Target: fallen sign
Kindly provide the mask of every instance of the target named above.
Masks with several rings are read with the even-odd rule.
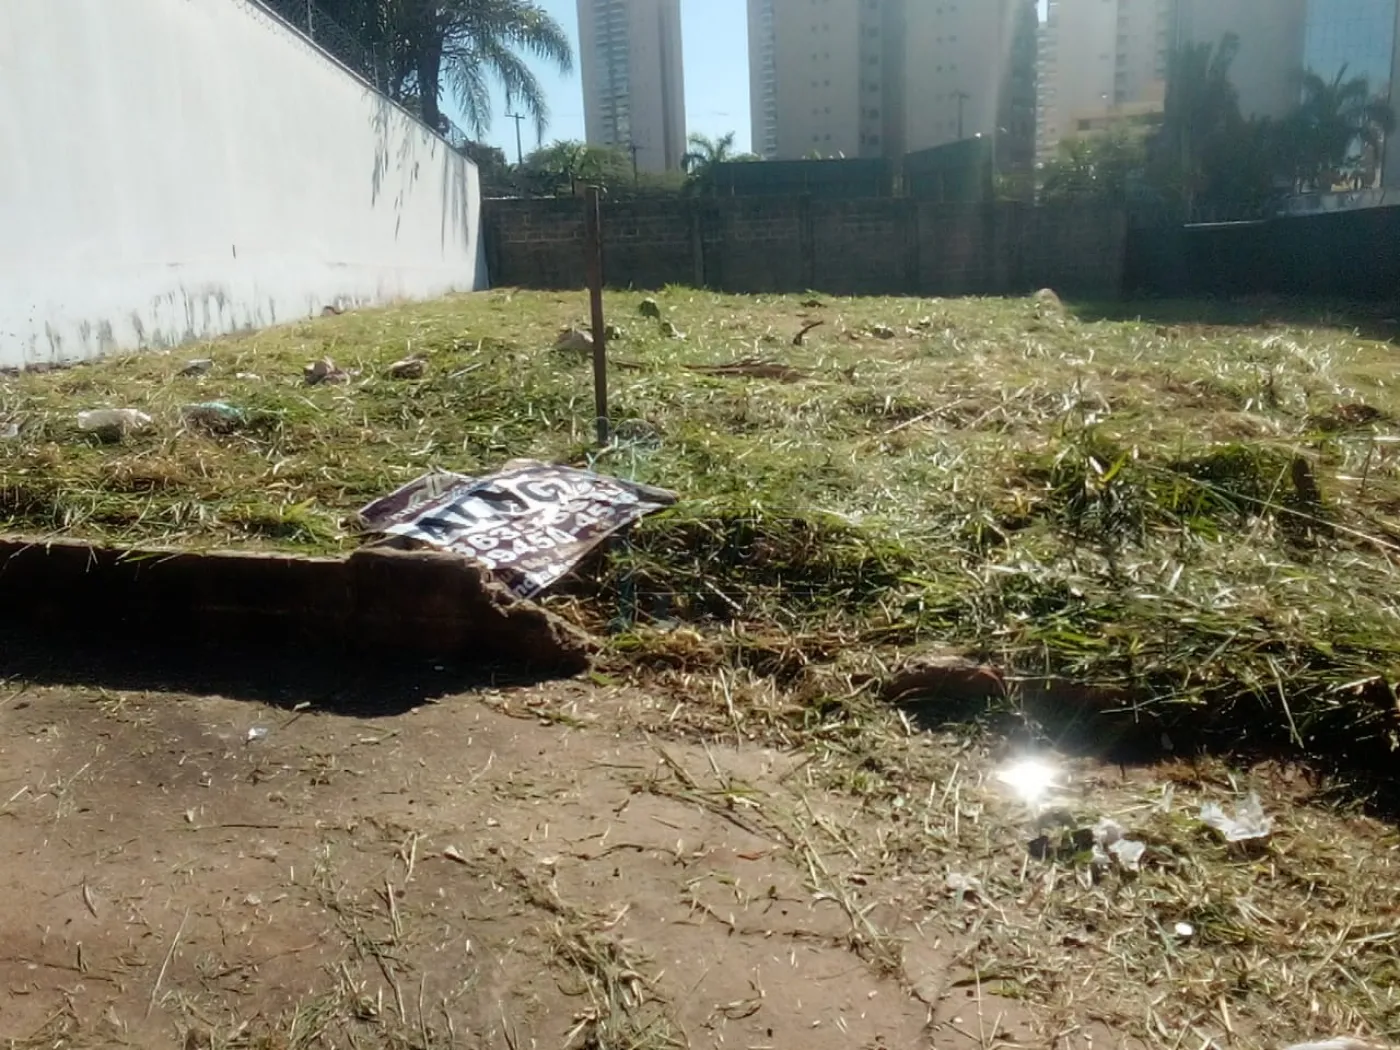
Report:
[[[675,504],[677,496],[669,491],[600,475],[589,471],[530,460],[511,460],[496,474],[479,478],[444,472],[429,473],[361,509],[360,518],[365,529],[396,545],[423,546],[460,553],[482,566],[520,598],[532,598],[561,579],[608,536],[648,515]]]

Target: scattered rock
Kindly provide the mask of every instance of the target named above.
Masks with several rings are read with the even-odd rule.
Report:
[[[424,376],[426,369],[426,363],[422,358],[410,357],[395,362],[390,366],[387,373],[390,378],[400,380],[409,380],[420,379]]]
[[[660,327],[662,334],[669,338],[682,340],[686,338],[685,334],[678,329],[672,322],[666,320],[662,322]]]
[[[657,319],[661,318],[661,310],[659,305],[654,298],[645,298],[639,304],[638,311],[641,316]]]
[[[349,382],[350,378],[349,373],[339,369],[331,359],[327,357],[307,365],[304,370],[305,381],[307,385],[317,385],[322,383],[333,384],[341,384]]]
[[[809,298],[802,301],[800,305],[806,308],[821,308],[826,304],[817,298]]]
[[[150,416],[136,409],[100,409],[80,412],[77,417],[78,427],[82,431],[94,434],[102,441],[119,441],[129,433],[140,431],[149,427],[153,423]]]
[[[576,327],[564,328],[555,341],[554,348],[559,351],[580,352],[591,351],[594,345],[591,333]]]
[[[1063,303],[1059,297],[1052,289],[1042,288],[1036,292],[1032,298],[1037,318],[1056,317],[1064,317],[1065,313]]]
[[[203,376],[209,372],[212,368],[214,363],[212,359],[192,359],[177,373],[182,376],[191,377]]]
[[[882,324],[871,325],[869,329],[870,334],[881,339],[891,339],[895,337],[896,333],[894,329],[889,326]]]
[[[1006,684],[1000,672],[993,667],[953,654],[927,654],[912,657],[889,677],[882,686],[881,693],[886,700],[899,702],[920,699],[940,699],[958,702],[982,701],[1005,696]]]

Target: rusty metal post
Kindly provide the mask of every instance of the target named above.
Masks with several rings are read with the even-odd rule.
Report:
[[[606,330],[602,297],[603,275],[603,256],[599,188],[591,185],[585,193],[585,241],[588,285],[590,294],[594,384],[597,439],[600,447],[606,447],[609,441],[606,341]]]

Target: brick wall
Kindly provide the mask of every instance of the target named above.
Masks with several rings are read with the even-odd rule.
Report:
[[[605,279],[610,286],[654,289],[669,284],[690,284],[739,293],[815,290],[836,294],[1002,294],[1050,287],[1074,295],[1114,297],[1122,285],[1126,225],[1121,213],[1082,207],[1037,208],[1013,203],[968,206],[924,203],[908,199],[820,200],[803,196],[705,199],[667,198],[603,203]],[[522,200],[487,200],[482,213],[491,282],[502,287],[579,288],[585,284],[583,201],[574,199]]]

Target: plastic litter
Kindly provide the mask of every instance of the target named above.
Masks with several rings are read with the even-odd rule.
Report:
[[[975,897],[982,895],[982,885],[980,880],[975,877],[949,871],[945,879],[945,887],[960,901],[968,897]]]
[[[223,402],[216,401],[187,405],[182,408],[182,415],[187,425],[199,427],[213,433],[227,433],[246,423],[246,417],[242,410]]]
[[[1256,793],[1251,792],[1247,797],[1236,805],[1233,816],[1228,816],[1219,804],[1212,802],[1203,803],[1200,815],[1201,821],[1221,834],[1228,843],[1240,842],[1267,838],[1272,832],[1274,820],[1264,814],[1261,803]]]
[[[256,726],[248,729],[245,738],[246,743],[251,743],[265,739],[269,735],[268,727]]]
[[[1146,851],[1146,845],[1138,841],[1124,838],[1116,841],[1108,846],[1108,851],[1124,870],[1134,872],[1139,871],[1142,858]]]
[[[153,422],[150,416],[136,409],[127,408],[123,409],[98,409],[85,411],[78,413],[77,421],[79,429],[84,432],[92,433],[104,440],[119,440],[127,434],[145,429]]]
[[[1184,922],[1177,922],[1174,926],[1174,932],[1177,937],[1184,940],[1194,936],[1194,928],[1190,923]]]

